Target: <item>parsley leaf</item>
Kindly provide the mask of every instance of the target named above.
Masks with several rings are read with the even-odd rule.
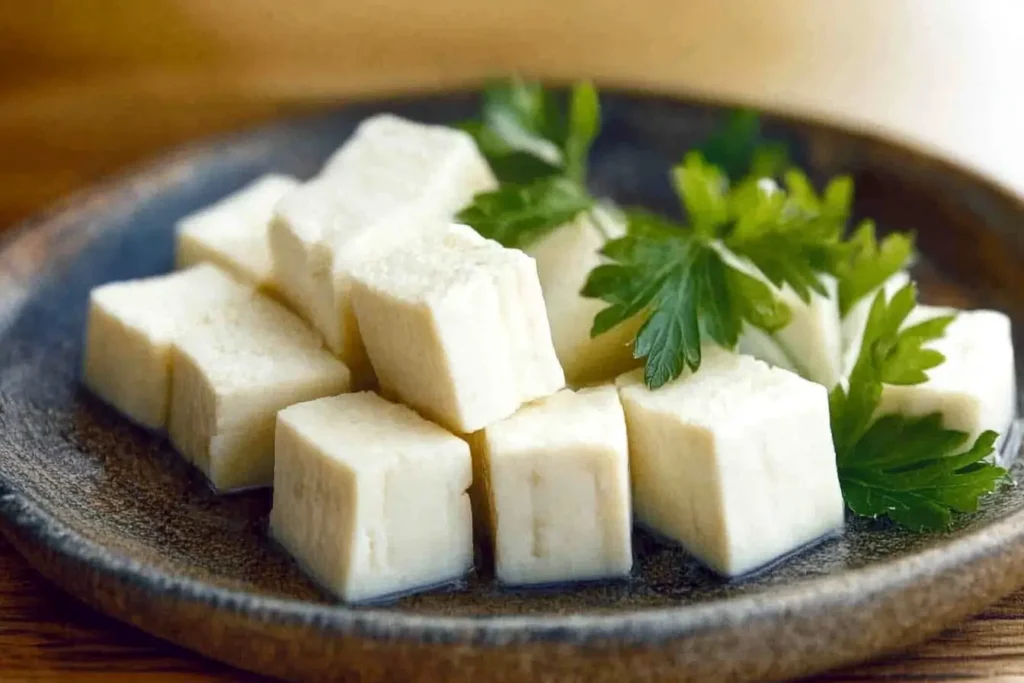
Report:
[[[561,172],[558,166],[531,152],[516,148],[504,137],[493,129],[478,121],[464,122],[460,127],[472,135],[495,175],[502,182],[527,183],[540,178],[556,175]]]
[[[710,239],[721,239],[730,252],[753,263],[777,288],[788,284],[804,302],[810,301],[811,291],[827,296],[828,291],[820,278],[821,273],[832,272],[842,245],[842,236],[852,196],[852,183],[845,176],[833,180],[820,198],[805,176],[797,171],[786,172],[784,190],[767,180],[748,179],[731,188],[721,170],[704,159],[700,153],[692,152],[672,171],[675,188],[684,206],[692,228],[699,236]]]
[[[595,206],[596,201],[585,188],[589,151],[600,130],[600,106],[596,89],[588,81],[573,85],[565,103],[538,84],[513,79],[491,85],[485,90],[482,119],[462,125],[474,138],[501,184],[497,190],[476,195],[471,204],[460,212],[458,219],[474,228],[481,234],[509,247],[524,248],[547,233]]]
[[[785,190],[780,190],[765,181],[742,183],[732,194],[732,214],[737,222],[725,238],[725,245],[734,253],[751,261],[777,288],[788,284],[803,302],[810,302],[811,291],[827,297],[828,292],[819,274],[833,272],[836,256],[842,248],[842,237],[849,210],[852,185],[847,177],[833,179],[826,188],[823,196],[819,197],[806,177],[799,171],[791,170],[785,174]]]
[[[785,146],[779,143],[766,141],[762,136],[759,116],[755,111],[748,109],[740,109],[732,112],[723,124],[697,149],[708,162],[723,169],[730,180],[737,181],[746,178],[777,177],[789,164],[788,152]]]
[[[571,87],[567,103],[538,83],[514,78],[490,84],[484,91],[481,120],[464,123],[461,127],[471,134],[501,182],[527,183],[545,176],[565,175],[582,184],[585,182],[587,161],[590,148],[600,129],[600,103],[595,87],[590,82],[578,82]]]
[[[916,304],[916,289],[910,283],[887,300],[884,291],[879,291],[872,304],[859,357],[849,379],[849,387],[835,386],[829,397],[832,428],[841,487],[848,507],[856,514],[869,517],[884,516],[912,530],[948,528],[955,513],[976,511],[980,497],[989,494],[1006,475],[1006,471],[986,461],[994,446],[996,434],[990,431],[981,434],[971,446],[964,448],[968,434],[943,427],[940,414],[911,417],[896,414],[874,418],[882,399],[883,384],[913,385],[927,381],[926,371],[944,362],[942,354],[923,345],[942,336],[954,316],[939,316],[907,327],[906,321]]]
[[[504,184],[497,190],[476,195],[472,204],[461,211],[456,218],[472,227],[481,235],[511,248],[523,248],[552,229],[574,219],[579,214],[594,207],[595,201],[582,187],[566,178],[556,176],[538,179],[527,185]]]
[[[837,273],[839,284],[839,300],[840,314],[844,317],[858,301],[880,287],[893,275],[907,267],[913,252],[914,244],[913,236],[908,233],[894,233],[887,236],[880,243],[876,240],[874,223],[866,219],[859,226],[848,241],[848,256],[840,263]]]
[[[645,358],[645,383],[654,389],[679,376],[685,367],[695,371],[700,367],[702,341],[708,340],[726,348],[735,348],[744,323],[772,333],[789,324],[790,312],[773,287],[789,286],[806,302],[814,291],[828,295],[821,274],[832,270],[843,247],[841,240],[853,188],[848,178],[837,178],[820,197],[801,172],[786,173],[784,190],[768,180],[747,179],[732,187],[721,169],[707,162],[699,152],[692,152],[672,172],[675,189],[689,219],[683,227],[643,212],[630,212],[627,236],[608,243],[602,253],[612,262],[595,268],[581,294],[603,300],[610,305],[597,314],[590,334],[594,337],[637,315],[646,316],[635,341],[634,357]],[[740,261],[750,262],[768,282],[758,277],[754,268],[744,268]]]
[[[712,242],[653,215],[642,212],[630,212],[627,236],[606,243],[602,253],[613,262],[599,266],[592,271],[581,293],[585,297],[602,299],[610,305],[595,316],[591,336],[596,336],[637,315],[646,313],[648,317],[639,330],[634,347],[634,357],[645,358],[645,383],[652,388],[657,388],[679,376],[686,367],[696,371],[700,366],[703,337],[728,349],[736,345],[744,321],[768,331],[775,331],[789,323],[789,308],[776,299],[768,284],[727,264]]]

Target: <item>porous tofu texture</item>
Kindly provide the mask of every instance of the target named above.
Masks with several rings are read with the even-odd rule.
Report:
[[[462,576],[473,564],[471,505],[466,491],[471,481],[470,449],[464,441],[418,416],[414,411],[366,392],[322,399],[293,406],[279,413],[277,431],[277,462],[274,474],[274,497],[270,525],[273,536],[325,587],[346,601],[363,601],[433,585]]]
[[[596,314],[608,304],[600,300],[582,297],[580,293],[591,270],[604,261],[599,252],[607,240],[621,236],[625,231],[624,226],[609,215],[600,220],[600,224],[589,214],[583,214],[575,220],[559,227],[527,248],[525,252],[536,260],[540,284],[543,292],[555,350],[569,384],[582,385],[610,379],[640,363],[633,356],[633,341],[643,319],[639,316],[616,327],[592,339],[590,332]]]
[[[329,348],[349,364],[359,385],[372,385],[372,377],[349,301],[351,269],[425,232],[443,229],[455,213],[468,204],[475,193],[494,188],[494,177],[469,134],[451,128],[414,123],[386,113],[367,119],[328,163],[320,176],[284,197],[277,205],[271,225],[270,238],[275,277],[286,300],[321,332]]]
[[[907,325],[956,312],[956,318],[947,328],[943,337],[926,345],[945,355],[945,362],[927,371],[928,381],[922,384],[907,386],[885,385],[879,414],[898,413],[910,416],[919,416],[937,412],[942,413],[944,427],[967,432],[972,440],[986,429],[1003,434],[1015,416],[1017,403],[1014,356],[1010,319],[1003,313],[987,310],[963,311],[919,305],[907,320]]]
[[[350,390],[349,370],[322,346],[321,338],[286,308],[262,295],[255,294],[246,300],[218,310],[174,342],[173,361],[174,367],[168,433],[173,444],[184,457],[205,473],[215,490],[226,491],[271,485],[274,468],[274,432],[276,412],[294,404]]]
[[[274,205],[286,194],[298,186],[298,181],[288,176],[270,174],[262,177],[216,203],[179,221],[177,228],[177,261],[179,269],[205,262],[214,263],[241,280],[270,293],[274,293],[273,272],[268,235],[269,224]]]
[[[455,432],[468,434],[512,414],[525,402],[548,395],[564,387],[564,377],[554,351],[534,261],[520,251],[501,247],[498,243],[482,238],[467,226],[456,225],[423,238],[365,266],[356,274],[352,291],[352,303],[369,357],[385,395],[395,397]]]
[[[643,385],[642,370],[629,373],[617,379],[628,428],[634,511],[640,522],[684,546],[689,552],[720,574],[735,576],[754,570],[843,526],[844,510],[830,428],[827,392],[822,386],[749,357],[705,347],[701,368],[653,391]]]
[[[625,419],[614,385],[576,391],[566,390],[527,405],[510,417],[485,428],[478,457],[484,459],[485,486],[498,580],[508,584],[532,584],[627,576],[632,566],[629,461]]]
[[[167,422],[172,364],[171,350],[174,341],[192,328],[210,312],[230,303],[249,299],[252,291],[212,265],[206,264],[168,275],[105,285],[95,288],[90,295],[82,374],[84,383],[90,390],[136,423],[152,429],[163,429]]]

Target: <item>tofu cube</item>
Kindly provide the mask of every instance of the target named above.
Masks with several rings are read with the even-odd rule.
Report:
[[[474,194],[495,187],[494,177],[469,134],[451,128],[425,125],[385,114],[373,117],[361,124],[353,136],[330,160],[320,176],[284,197],[276,207],[269,232],[275,276],[286,300],[322,334],[329,348],[350,366],[359,385],[370,386],[373,379],[352,313],[349,295],[352,267],[374,259],[421,233],[444,229],[455,213],[469,203]]]
[[[595,315],[608,304],[600,300],[582,297],[580,293],[591,270],[605,261],[599,252],[606,241],[624,235],[625,227],[610,216],[599,217],[600,226],[591,215],[581,215],[577,219],[558,228],[528,247],[525,251],[536,260],[540,284],[542,289],[555,350],[569,383],[577,386],[608,380],[640,364],[633,356],[633,341],[642,321],[641,316],[622,324],[595,338],[589,336]]]
[[[842,378],[842,337],[838,301],[838,281],[833,277],[824,273],[820,278],[827,291],[826,297],[811,291],[809,302],[804,302],[788,284],[778,289],[749,261],[737,257],[723,247],[719,250],[727,263],[766,282],[774,291],[777,297],[789,307],[792,318],[787,326],[769,335],[755,328],[745,327],[737,346],[738,353],[750,355],[780,368],[793,371],[831,390]]]
[[[1004,313],[988,310],[962,311],[918,305],[907,320],[908,325],[927,319],[956,312],[956,318],[947,328],[943,337],[927,345],[945,355],[945,362],[927,371],[929,380],[922,384],[907,386],[885,385],[879,414],[893,413],[918,416],[937,412],[942,414],[944,427],[967,432],[972,440],[987,429],[1004,434],[1016,415],[1017,400],[1015,367],[1010,320]]]
[[[322,346],[321,338],[285,307],[257,293],[247,300],[219,310],[176,341],[173,352],[174,367],[168,432],[172,443],[183,456],[203,472],[217,491],[229,491],[271,485],[274,468],[274,430],[277,411],[297,403],[349,391],[350,377],[348,369]]]
[[[352,302],[366,348],[383,391],[457,433],[469,434],[512,414],[525,402],[548,395],[564,387],[564,377],[554,351],[534,261],[522,252],[483,238],[466,226],[457,225],[396,250],[378,261],[366,264],[356,275],[352,289]]]
[[[283,196],[298,186],[298,181],[290,177],[272,174],[262,177],[233,194],[210,206],[181,220],[177,226],[177,262],[180,269],[204,262],[214,263],[241,280],[274,295],[276,291],[273,282],[273,265],[271,260],[268,231],[273,208]]]
[[[212,265],[207,264],[169,275],[99,286],[91,292],[90,297],[82,375],[84,384],[94,393],[133,421],[148,428],[159,430],[166,427],[170,392],[172,346],[175,339],[194,327],[209,311],[251,297],[251,290]]]
[[[496,577],[505,584],[535,584],[626,576],[632,567],[629,461],[625,419],[615,387],[608,385],[574,392],[568,389],[527,405],[510,417],[484,429],[481,454],[474,454],[484,459],[489,516],[492,527]]]
[[[844,509],[831,434],[826,388],[754,359],[706,347],[701,368],[653,391],[643,384],[642,371],[634,371],[617,379],[627,422],[635,515],[641,523],[677,542],[710,568],[726,576],[743,575],[844,526]]]
[[[271,533],[319,583],[345,601],[364,601],[431,586],[461,577],[471,568],[473,559],[472,523],[468,493],[471,477],[471,456],[466,442],[418,416],[414,411],[369,393],[357,393],[303,403],[283,410],[278,417]]]
[[[855,365],[859,356],[868,319],[873,302],[879,290],[884,289],[886,298],[889,299],[910,282],[909,273],[901,271],[888,278],[883,285],[856,302],[842,319],[841,324],[841,335],[843,348],[842,361],[842,374],[844,378],[849,376]]]

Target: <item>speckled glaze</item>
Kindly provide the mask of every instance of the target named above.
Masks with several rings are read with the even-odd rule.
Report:
[[[297,680],[522,682],[544,680],[600,682],[780,678],[805,674],[907,646],[969,615],[1024,582],[1024,490],[1010,486],[986,504],[984,511],[949,533],[917,536],[868,522],[851,523],[843,535],[746,580],[725,583],[677,550],[638,531],[635,539],[636,567],[629,580],[559,590],[509,591],[496,586],[483,574],[462,585],[377,606],[352,608],[331,603],[265,536],[270,497],[266,491],[217,498],[162,440],[131,425],[79,389],[76,380],[88,290],[99,283],[165,272],[172,267],[173,221],[271,170],[309,176],[366,114],[386,109],[424,121],[453,122],[473,112],[474,95],[458,94],[359,105],[249,133],[190,150],[74,199],[16,233],[0,251],[0,524],[12,541],[41,572],[82,600],[149,632],[246,669]],[[889,142],[812,123],[780,118],[768,122],[769,133],[786,140],[815,175],[853,172],[858,184],[858,211],[920,233],[926,301],[999,307],[1024,321],[1024,204],[977,176]],[[593,158],[593,189],[626,202],[674,211],[666,168],[721,117],[721,109],[651,95],[605,94],[606,126]]]

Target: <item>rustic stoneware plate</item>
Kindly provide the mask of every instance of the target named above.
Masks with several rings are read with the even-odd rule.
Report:
[[[1008,486],[977,515],[946,534],[916,535],[862,522],[851,523],[844,535],[744,581],[729,583],[714,577],[680,551],[637,532],[635,570],[628,581],[529,592],[501,590],[484,574],[457,588],[360,609],[335,604],[310,583],[266,537],[267,491],[217,498],[161,439],[134,427],[80,389],[77,377],[88,291],[98,284],[171,270],[174,221],[272,169],[308,177],[366,114],[386,109],[432,123],[457,121],[475,110],[475,95],[465,93],[358,105],[187,150],[128,177],[79,196],[15,233],[0,250],[0,515],[4,532],[37,569],[83,601],[152,633],[240,667],[291,679],[502,681],[569,680],[708,680],[797,676],[901,648],[953,624],[1024,583],[1024,490]],[[966,306],[996,306],[1024,321],[1024,203],[977,176],[893,143],[811,122],[771,117],[767,132],[790,143],[799,161],[820,176],[849,171],[857,177],[857,211],[878,218],[882,225],[918,230],[926,299]],[[593,188],[627,203],[674,208],[665,170],[724,115],[720,108],[649,95],[618,93],[604,96],[606,125],[593,157]]]

